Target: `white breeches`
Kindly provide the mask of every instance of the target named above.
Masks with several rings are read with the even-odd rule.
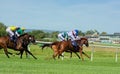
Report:
[[[7,28],[6,31],[10,36],[11,38],[14,34],[14,32],[9,29],[11,28]]]
[[[58,37],[60,41],[63,41],[64,39],[62,36],[62,34],[58,34]]]

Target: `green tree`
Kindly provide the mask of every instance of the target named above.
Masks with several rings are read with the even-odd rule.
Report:
[[[81,31],[79,31],[79,35],[82,36],[86,35]]]
[[[108,33],[106,32],[102,32],[101,35],[106,35]]]
[[[88,30],[88,32],[87,30],[85,34],[88,35],[92,35],[96,33],[98,34],[100,33],[96,30]]]
[[[0,24],[0,36],[4,36],[7,35],[6,31],[6,27],[1,21]]]
[[[34,35],[37,40],[40,40],[45,37],[45,33],[41,30],[33,30],[32,32],[28,32],[29,34]]]
[[[56,41],[58,37],[59,31],[56,31],[51,33],[51,38],[53,38],[53,41]]]
[[[90,35],[94,34],[94,31],[92,30],[88,30],[87,32],[86,30],[86,35]]]

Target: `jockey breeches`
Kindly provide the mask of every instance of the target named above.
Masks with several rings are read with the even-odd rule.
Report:
[[[7,28],[6,31],[9,35],[10,37],[14,36],[14,32],[9,29],[11,28]]]

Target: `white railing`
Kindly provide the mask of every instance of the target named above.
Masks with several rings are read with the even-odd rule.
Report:
[[[36,43],[48,44],[51,44],[53,42],[49,42],[41,41],[36,41]]]
[[[115,52],[115,62],[119,61],[118,60],[118,49],[120,49],[120,47],[116,46],[109,46],[97,45],[89,45],[92,47],[91,52],[91,61],[93,61],[93,59],[94,51],[95,47],[108,48],[115,48],[116,49]]]

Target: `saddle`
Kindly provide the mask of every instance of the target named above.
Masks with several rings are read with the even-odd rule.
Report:
[[[17,42],[17,37],[15,36],[10,37],[9,35],[9,37],[10,41],[14,43],[14,45],[15,49],[17,45],[16,40]]]
[[[76,41],[71,41],[73,46],[75,50],[78,50],[78,46],[79,47]]]
[[[75,41],[71,41],[73,46],[78,46],[77,42]]]
[[[10,40],[14,42],[16,42],[17,38],[16,36],[12,36],[11,38],[9,35]]]

